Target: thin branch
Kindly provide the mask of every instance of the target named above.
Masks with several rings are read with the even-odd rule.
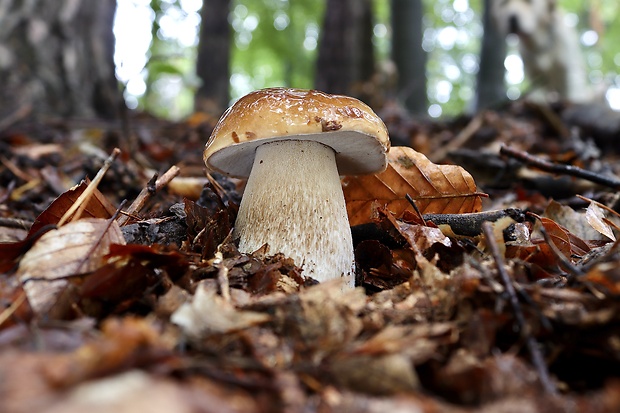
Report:
[[[107,224],[101,233],[98,237],[97,240],[91,247],[82,259],[74,272],[79,273],[81,269],[92,257],[95,252],[100,246],[103,239],[109,231],[111,226],[126,202],[126,200],[122,200],[121,204],[117,210],[112,217],[107,220]]]
[[[426,221],[417,205],[412,197],[407,193],[405,196],[406,200],[410,203],[419,219],[424,223],[424,226],[427,226]]]
[[[117,148],[115,148],[110,156],[106,160],[104,164],[97,174],[84,191],[73,204],[65,213],[58,222],[58,227],[62,226],[65,222],[73,216],[72,220],[78,219],[86,206],[86,201],[90,198],[108,170],[121,151]]]
[[[555,257],[560,263],[561,266],[568,272],[567,277],[568,284],[572,284],[576,281],[577,277],[582,276],[583,272],[570,261],[559,249],[552,240],[545,228],[542,225],[539,229],[545,241],[549,247]]]
[[[26,294],[22,291],[20,294],[13,302],[10,306],[0,313],[0,326],[11,317],[26,300]]]
[[[616,190],[620,190],[620,180],[614,178],[601,175],[594,172],[570,165],[558,164],[510,147],[503,145],[500,149],[500,154],[504,155],[541,170],[548,172],[572,176],[587,180]]]
[[[483,232],[486,238],[488,247],[497,267],[498,272],[509,297],[515,318],[521,333],[525,340],[532,362],[538,373],[542,385],[545,391],[550,394],[556,394],[557,390],[550,378],[547,366],[538,344],[534,337],[529,333],[525,317],[522,310],[514,287],[505,269],[504,259],[500,253],[493,232],[492,223],[486,222],[482,224]]]
[[[471,139],[475,134],[484,124],[484,113],[482,112],[472,118],[470,122],[448,143],[435,151],[429,155],[429,159],[434,162],[441,161],[448,155],[448,153],[461,147]]]
[[[7,116],[0,120],[0,132],[8,128],[14,124],[27,117],[31,113],[33,108],[31,104],[24,104],[19,107]]]
[[[9,218],[0,217],[0,227],[28,230],[32,226],[33,222],[17,218],[13,218],[7,217]]]
[[[165,186],[180,173],[180,168],[173,164],[159,179],[156,174],[147,184],[126,211],[122,212],[123,215],[118,218],[118,224],[122,226],[128,221],[131,216],[135,216],[158,191]]]

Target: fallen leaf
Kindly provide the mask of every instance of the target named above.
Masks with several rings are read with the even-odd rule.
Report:
[[[411,224],[398,220],[394,220],[395,227],[402,236],[407,240],[408,244],[414,247],[414,251],[425,251],[436,243],[440,243],[447,247],[453,246],[450,239],[446,236],[443,233],[439,228],[427,226]]]
[[[228,333],[248,328],[255,325],[264,323],[270,320],[270,316],[262,313],[237,309],[233,304],[217,294],[213,288],[209,288],[205,283],[200,283],[197,288],[191,303],[185,303],[171,315],[171,321],[180,327],[188,337],[198,339],[213,334]]]
[[[84,181],[62,194],[53,201],[37,218],[30,229],[29,235],[33,234],[44,226],[58,223],[67,210],[71,207],[88,186],[88,183]],[[93,195],[88,200],[85,208],[82,214],[82,218],[97,218],[108,219],[112,217],[116,209],[99,190],[95,188]]]
[[[412,207],[404,196],[408,194],[412,197],[421,213],[460,213],[479,212],[482,207],[481,198],[486,195],[476,191],[476,185],[471,175],[461,167],[454,165],[438,165],[433,163],[425,156],[408,147],[392,147],[388,154],[388,166],[385,172],[373,175],[343,177],[342,184],[351,226],[370,222],[373,201],[386,206],[398,218],[406,210],[413,211]]]
[[[605,215],[602,209],[592,202],[586,210],[585,217],[589,225],[598,232],[613,241],[616,241],[616,238],[610,225],[603,221]]]
[[[565,228],[549,218],[541,217],[540,221],[552,241],[556,246],[567,258],[572,260],[576,256],[580,257],[586,254],[591,248],[581,239],[573,234]]]
[[[41,372],[54,387],[65,388],[90,379],[120,372],[133,368],[138,368],[169,356],[175,340],[168,340],[168,336],[164,334],[156,323],[145,318],[131,317],[123,318],[107,318],[101,324],[101,334],[96,338],[79,347],[75,351],[59,355],[54,362],[44,365]]]
[[[50,231],[41,236],[23,257],[19,264],[17,275],[19,279],[23,284],[29,302],[34,312],[38,314],[48,313],[57,302],[63,291],[69,284],[68,277],[86,273],[96,270],[104,264],[104,257],[109,251],[111,244],[124,244],[125,240],[117,223],[103,219],[91,218],[76,221],[65,225],[55,230]]]
[[[45,233],[45,232],[55,228],[54,224],[49,226],[41,227],[38,232],[30,233],[24,240],[7,243],[0,243],[0,272],[7,272],[14,268],[20,257],[29,250],[39,237]]]
[[[357,354],[330,360],[329,366],[332,374],[339,385],[360,392],[380,395],[384,395],[405,392],[413,392],[421,386],[412,363],[406,355],[395,353],[372,356]]]
[[[446,365],[438,371],[435,385],[452,395],[458,395],[460,403],[485,403],[504,397],[512,395],[520,395],[537,381],[536,373],[530,367],[514,356],[509,354],[488,357],[481,359],[464,349],[456,351]],[[515,411],[522,411],[518,407]]]
[[[544,216],[552,220],[566,229],[576,236],[584,240],[602,240],[603,238],[590,221],[588,209],[585,214],[576,211],[568,206],[562,205],[556,201],[552,200],[546,208],[544,212]],[[603,216],[602,211],[598,210],[601,214],[601,219]],[[601,225],[606,225],[601,221]],[[593,206],[592,202],[589,206]]]

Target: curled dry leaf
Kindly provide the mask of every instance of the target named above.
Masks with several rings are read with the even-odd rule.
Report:
[[[189,338],[199,338],[213,334],[229,333],[267,322],[271,319],[269,315],[257,312],[236,309],[233,304],[217,294],[214,288],[210,288],[205,283],[201,283],[197,288],[191,303],[185,303],[171,315],[171,321],[180,327]]]
[[[394,227],[399,233],[415,251],[422,252],[430,248],[434,243],[440,243],[449,248],[452,244],[450,240],[439,228],[415,224],[412,224],[398,220],[388,211],[384,209],[379,209],[378,211],[379,215],[385,217]]]
[[[414,210],[405,197],[408,193],[415,201],[421,213],[461,213],[478,212],[482,209],[481,198],[485,195],[477,191],[475,182],[471,175],[460,166],[452,165],[438,165],[433,163],[425,156],[408,147],[392,147],[388,155],[389,164],[385,172],[373,175],[343,177],[342,184],[351,226],[370,222],[373,201],[377,201],[382,205],[386,205],[398,218],[406,210]]]
[[[126,244],[117,222],[103,219],[92,218],[77,221],[65,225],[56,230],[49,231],[39,238],[33,246],[24,256],[20,262],[17,274],[24,287],[29,302],[34,312],[40,314],[49,312],[57,302],[62,293],[69,284],[68,277],[93,271],[101,267],[104,263],[104,257],[109,251],[111,244]]]
[[[565,228],[549,218],[541,217],[540,222],[547,232],[551,240],[556,246],[568,259],[572,259],[577,256],[583,256],[590,251],[590,248],[583,240],[576,236]]]
[[[590,203],[586,211],[585,216],[588,224],[598,232],[613,241],[616,241],[616,238],[610,225],[603,221],[605,217],[603,210],[594,203]]]
[[[576,236],[584,240],[603,240],[601,233],[591,224],[588,210],[587,209],[585,215],[581,212],[576,211],[569,206],[560,204],[557,201],[551,200],[549,204],[545,209],[543,216],[552,220],[566,229]],[[601,222],[602,225],[607,225],[602,222],[603,215],[601,210],[599,209]]]

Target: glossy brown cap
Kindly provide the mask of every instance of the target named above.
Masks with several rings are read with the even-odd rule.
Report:
[[[340,175],[354,175],[372,173],[383,171],[387,165],[386,154],[390,147],[390,143],[387,130],[383,122],[366,104],[352,97],[328,94],[318,91],[287,88],[270,88],[256,91],[242,97],[223,114],[213,131],[204,151],[204,161],[209,168],[235,177],[248,177],[251,171],[256,148],[264,143],[280,140],[310,140],[319,142],[332,148],[336,153],[336,161]]]

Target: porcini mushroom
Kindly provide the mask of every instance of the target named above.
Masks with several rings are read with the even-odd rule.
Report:
[[[253,92],[241,98],[225,112],[214,129],[204,151],[204,161],[209,168],[236,177],[248,177],[235,225],[234,237],[239,239],[240,252],[252,253],[268,243],[270,253],[283,253],[304,269],[304,274],[320,281],[342,277],[347,286],[354,286],[354,256],[350,228],[339,175],[357,175],[383,171],[387,164],[386,154],[390,145],[387,130],[383,122],[367,105],[351,97],[327,94],[319,91],[284,88],[270,88]]]

